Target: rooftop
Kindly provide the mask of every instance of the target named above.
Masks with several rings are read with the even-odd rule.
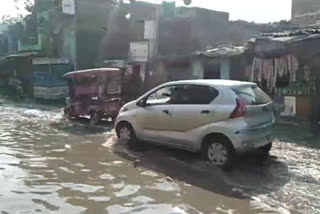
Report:
[[[308,39],[316,38],[320,37],[320,28],[301,28],[297,29],[287,30],[282,32],[262,33],[261,34],[259,37],[255,38],[252,40],[250,41],[254,41],[257,39],[262,39],[275,41],[291,43],[300,41]]]
[[[199,51],[195,52],[195,55],[200,56],[204,56],[212,58],[227,57],[237,56],[243,54],[247,49],[246,47],[242,46],[223,45],[223,46],[218,47],[213,49],[211,49],[204,51]]]

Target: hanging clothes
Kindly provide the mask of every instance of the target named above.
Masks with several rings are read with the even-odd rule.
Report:
[[[271,83],[271,87],[272,89],[276,88],[277,78],[279,66],[278,67],[279,61],[279,59],[277,58],[273,60],[274,69],[273,70],[273,75]]]
[[[271,90],[272,79],[273,73],[273,60],[263,60],[263,76],[266,82],[266,85],[269,90]]]
[[[282,56],[279,61],[280,65],[279,63],[279,77],[281,77],[287,75],[288,71],[288,65],[287,58],[286,56]]]
[[[304,80],[307,82],[309,82],[311,78],[311,67],[309,65],[305,65],[303,69],[304,69]]]
[[[293,75],[293,81],[296,82],[296,78],[297,72],[299,68],[299,64],[298,59],[294,56],[292,56],[292,61]]]
[[[296,82],[296,73],[299,67],[299,64],[297,58],[293,55],[289,55],[287,56],[288,64],[288,71],[290,75],[290,83]]]
[[[252,77],[252,69],[253,71],[252,65],[247,65],[245,68],[245,76],[247,80],[252,81],[253,81],[251,77]]]
[[[262,78],[263,62],[263,60],[259,58],[254,58],[253,64],[252,71],[251,81],[257,82],[261,82]]]

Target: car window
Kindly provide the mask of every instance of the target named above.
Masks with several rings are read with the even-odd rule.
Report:
[[[240,99],[248,105],[259,105],[266,104],[270,102],[271,102],[271,98],[257,86],[242,86],[244,87],[239,87],[232,90],[237,94],[237,95]]]
[[[162,88],[151,94],[150,94],[146,100],[146,104],[149,105],[159,105],[168,104],[172,102],[173,95],[172,97],[172,95],[173,87],[164,87],[166,88]]]
[[[173,102],[175,104],[192,104],[196,105],[203,104],[210,104],[218,95],[219,94],[217,90],[211,87],[205,86],[190,85],[187,85],[183,86],[178,86],[174,88],[174,90],[173,97],[174,95]]]

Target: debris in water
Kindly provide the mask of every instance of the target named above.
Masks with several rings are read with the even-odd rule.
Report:
[[[243,190],[239,188],[232,188],[232,191],[235,192],[243,193]]]
[[[107,139],[107,140],[103,145],[104,147],[111,148],[116,145],[117,140],[116,137],[111,137]]]
[[[122,197],[132,195],[139,191],[141,187],[142,186],[136,185],[127,185],[118,192],[116,192],[114,193],[116,197]]]
[[[153,177],[157,177],[158,175],[158,174],[152,171],[148,170],[149,171],[145,171],[140,174]]]
[[[67,144],[65,146],[66,149],[71,149],[71,145]]]
[[[133,166],[134,167],[136,168],[138,165],[140,161],[141,160],[136,159],[135,161],[134,159]]]
[[[101,179],[106,180],[114,180],[115,178],[113,175],[109,174],[105,173],[107,174],[103,174],[99,176]]]
[[[132,199],[133,202],[141,203],[142,204],[146,204],[155,202],[156,201],[152,198],[145,196],[141,195],[143,196],[138,196]]]
[[[90,200],[98,202],[105,202],[110,200],[110,197],[97,196],[97,197],[92,196],[87,198],[89,199],[87,200]]]
[[[122,164],[124,162],[122,161],[116,161],[118,160],[111,162],[116,165]]]

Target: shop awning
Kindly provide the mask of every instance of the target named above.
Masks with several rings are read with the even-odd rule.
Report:
[[[254,47],[254,51],[257,56],[264,58],[272,58],[281,56],[297,50],[308,49],[309,54],[316,54],[320,53],[319,49],[314,47],[318,47],[318,42],[320,42],[320,29],[299,29],[299,30],[279,32],[275,33],[262,33],[259,37],[252,39],[249,43]]]
[[[37,52],[22,52],[24,53],[11,54],[6,56],[2,58],[0,58],[0,63],[5,60],[15,58],[20,58],[33,56],[37,56],[41,55]]]

